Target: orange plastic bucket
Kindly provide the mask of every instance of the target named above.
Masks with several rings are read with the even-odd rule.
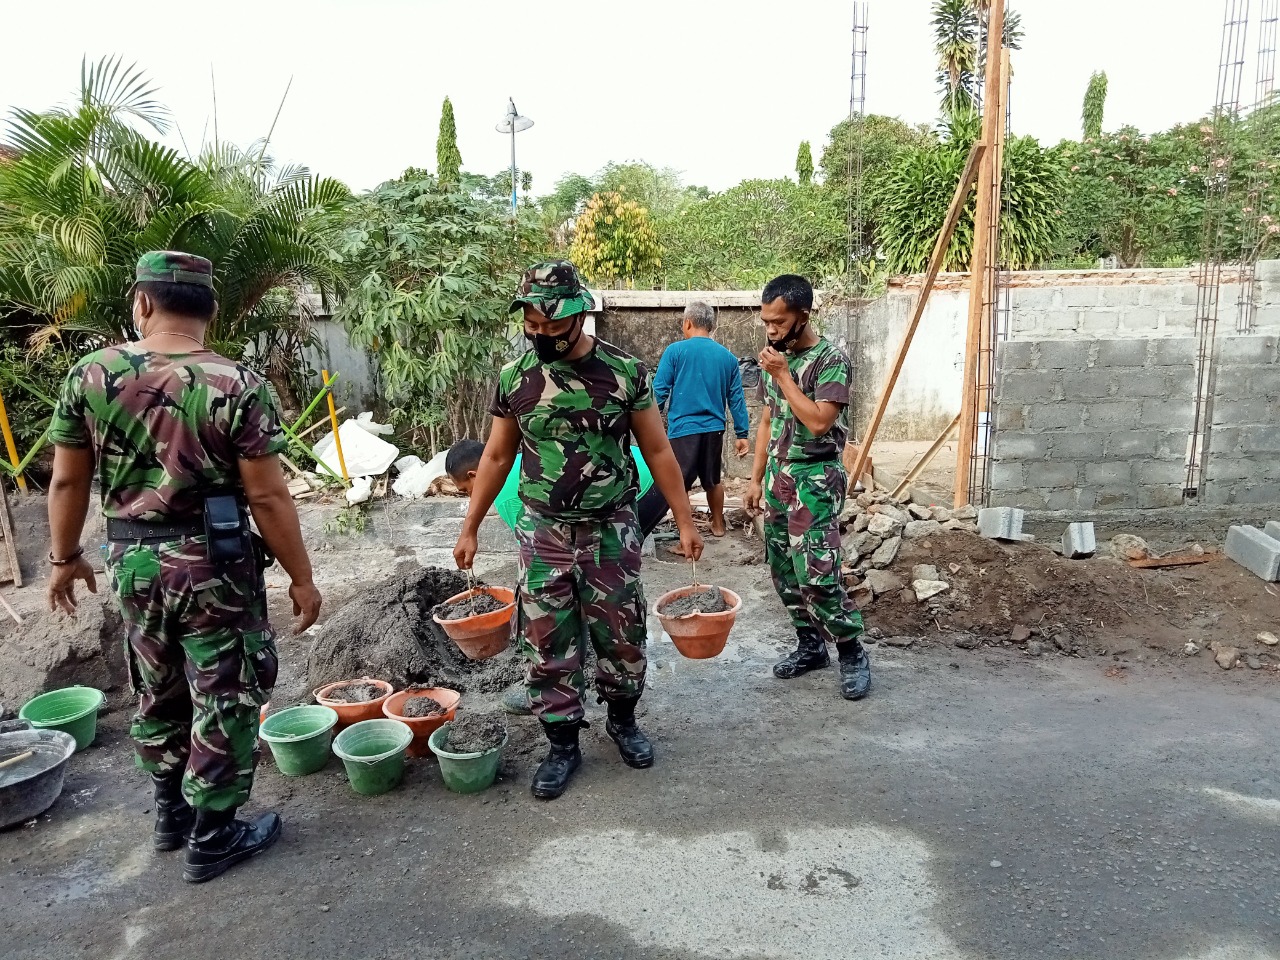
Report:
[[[402,691],[392,695],[383,702],[382,711],[387,718],[398,720],[407,725],[413,733],[413,740],[408,748],[408,755],[415,757],[433,756],[428,741],[432,733],[444,724],[454,720],[461,693],[447,688],[423,688]],[[421,717],[407,717],[402,712],[408,700],[428,696],[446,708],[443,712]]]
[[[716,656],[724,650],[728,637],[742,604],[740,596],[731,590],[720,588],[728,606],[727,610],[717,613],[694,612],[680,617],[667,617],[658,611],[672,601],[695,592],[702,592],[712,585],[698,585],[678,588],[662,595],[655,603],[653,609],[663,628],[670,636],[677,649],[684,657],[692,659],[708,659]]]
[[[445,600],[440,606],[447,606],[481,593],[487,594],[504,604],[499,610],[460,619],[446,620],[435,614],[433,618],[469,659],[478,660],[488,659],[500,653],[508,647],[511,637],[511,623],[515,606],[515,594],[510,588],[486,586],[461,592]]]
[[[341,681],[326,685],[314,691],[314,696],[318,704],[331,708],[338,713],[338,722],[334,730],[341,730],[357,722],[372,719],[377,719],[383,716],[382,708],[385,701],[394,691],[394,687],[389,682],[367,677]],[[373,684],[384,692],[373,700],[353,703],[332,699],[331,694],[343,687],[359,683]]]

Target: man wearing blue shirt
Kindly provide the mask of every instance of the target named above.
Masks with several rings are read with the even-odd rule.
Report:
[[[715,310],[706,303],[692,302],[685,308],[682,329],[684,339],[671,345],[663,353],[653,382],[658,407],[666,409],[670,443],[683,472],[686,491],[697,481],[702,484],[712,514],[711,533],[717,537],[725,535],[724,490],[721,481],[723,435],[726,424],[726,406],[732,413],[736,438],[735,451],[740,458],[748,454],[749,423],[738,363],[733,354],[711,337],[715,327]],[[650,530],[667,511],[666,502],[656,485],[638,501],[638,516],[641,529]]]

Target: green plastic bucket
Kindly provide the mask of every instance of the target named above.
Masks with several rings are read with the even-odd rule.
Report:
[[[507,737],[499,745],[487,751],[479,753],[452,753],[445,746],[451,724],[447,722],[430,736],[429,745],[438,758],[440,770],[446,787],[452,791],[465,794],[479,792],[489,787],[495,780],[499,765],[502,747],[507,743]]]
[[[34,728],[62,730],[75,738],[77,751],[84,749],[95,741],[98,711],[104,699],[103,692],[93,687],[75,686],[52,691],[35,697],[22,707],[19,714],[20,718],[29,722]]]
[[[329,707],[313,705],[305,705],[289,708],[268,716],[260,727],[260,737],[268,743],[279,771],[286,776],[304,776],[318,771],[327,764],[333,739],[332,730],[338,719],[338,713]]]
[[[380,718],[357,722],[339,733],[333,742],[333,750],[343,761],[350,784],[356,792],[366,795],[378,795],[390,790],[401,782],[405,766],[406,750],[413,738],[412,730],[408,725],[398,720]]]

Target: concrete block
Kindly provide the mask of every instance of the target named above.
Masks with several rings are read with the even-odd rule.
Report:
[[[1169,430],[1180,428],[1190,431],[1194,420],[1195,408],[1193,399],[1179,399],[1175,396],[1163,400],[1149,399],[1143,401],[1137,413],[1136,422],[1143,427],[1155,427]]]
[[[993,490],[1006,490],[1021,491],[1026,487],[1025,470],[1024,464],[1018,461],[1002,462],[997,461],[990,464],[991,476],[991,485]]]
[[[1090,342],[1080,340],[1063,340],[1053,341],[1047,340],[1039,342],[1037,364],[1040,369],[1055,369],[1082,370],[1087,367],[1090,355]]]
[[[1215,400],[1212,412],[1212,425],[1244,426],[1252,424],[1268,424],[1280,419],[1280,403],[1264,398]]]
[[[1154,341],[1146,339],[1128,339],[1116,340],[1097,340],[1097,365],[1111,367],[1141,367],[1148,363]]]
[[[1223,365],[1243,363],[1250,364],[1269,364],[1275,362],[1277,338],[1273,336],[1229,336],[1217,338],[1216,346],[1218,363]]]
[[[1096,307],[1101,303],[1108,288],[1096,286],[1085,286],[1070,286],[1063,289],[1064,304],[1069,306],[1086,307]]]
[[[1026,465],[1027,486],[1031,488],[1043,488],[1068,487],[1076,485],[1079,479],[1080,468],[1078,463],[1069,461],[1064,463],[1050,462],[1033,462]]]
[[[993,507],[1025,507],[1029,509],[1041,509],[1045,507],[1044,499],[1036,491],[1027,491],[1019,488],[999,489],[993,485],[989,499]]]
[[[1155,331],[1160,327],[1161,311],[1153,307],[1133,306],[1135,307],[1122,308],[1120,322],[1121,329],[1136,331]]]
[[[1168,308],[1163,311],[1163,317],[1160,332],[1168,337],[1177,337],[1182,338],[1195,336],[1198,331],[1194,308]]]
[[[1060,461],[1071,460],[1089,460],[1096,459],[1102,454],[1108,434],[1097,432],[1077,431],[1050,433],[1050,455],[1052,459]]]
[[[1241,504],[1280,505],[1280,482],[1259,479],[1254,481],[1243,481],[1234,485],[1231,503]],[[1274,471],[1269,476],[1275,476]]]
[[[1255,480],[1258,474],[1258,464],[1251,459],[1231,456],[1220,456],[1211,450],[1206,467],[1206,483],[1210,484],[1230,486],[1244,480]]]
[[[1190,303],[1194,304],[1195,298],[1195,287],[1185,284],[1175,285],[1145,285],[1139,288],[1139,304],[1145,306],[1163,307],[1182,306],[1187,302],[1186,297],[1190,293]]]
[[[1042,491],[1043,508],[1049,510],[1074,510],[1082,507],[1080,501],[1080,487],[1069,487],[1067,488],[1058,488]],[[1082,508],[1089,509],[1092,505],[1091,501]]]
[[[1092,369],[1064,372],[1062,388],[1064,397],[1070,400],[1087,400],[1107,398],[1113,395],[1117,385],[1112,371],[1098,367]]]
[[[1011,507],[980,508],[978,519],[978,531],[981,536],[990,539],[1017,541],[1021,538],[1023,524],[1025,517],[1025,510]]]
[[[1280,284],[1280,259],[1258,260],[1255,269],[1255,277],[1258,282],[1266,284]]]
[[[1032,369],[1036,345],[1036,341],[1005,341],[997,344],[996,355],[997,369],[1001,371],[1017,369]]]
[[[1035,370],[1007,370],[1000,373],[996,381],[996,397],[1000,402],[1047,402],[1060,398],[1061,394],[1055,378]]]
[[[1271,520],[1267,522],[1263,531],[1267,536],[1280,541],[1280,521]]]
[[[1060,310],[1049,310],[1040,315],[1040,328],[1043,332],[1053,334],[1065,334],[1079,331],[1082,320],[1083,312],[1079,310],[1068,307]]]
[[[1097,402],[1087,405],[1085,423],[1088,429],[1098,431],[1115,431],[1136,428],[1143,407],[1133,400]]]
[[[1187,470],[1184,462],[1176,461],[1154,461],[1140,462],[1136,464],[1135,478],[1138,484],[1173,484],[1185,482]]]
[[[1133,463],[1129,461],[1117,462],[1091,462],[1085,464],[1085,482],[1092,485],[1105,486],[1121,486],[1132,482]]]
[[[1156,441],[1155,456],[1160,459],[1176,459],[1185,461],[1189,451],[1189,430],[1172,430],[1168,431],[1159,431],[1154,434]]]
[[[1280,426],[1268,426],[1256,425],[1245,427],[1242,442],[1243,447],[1246,452],[1251,454],[1272,453],[1280,453]]]
[[[1194,397],[1197,385],[1195,372],[1193,367],[1163,367],[1154,369],[1164,372],[1164,397],[1169,398]]]
[[[1093,556],[1097,549],[1094,525],[1092,522],[1079,522],[1070,524],[1062,536],[1062,555],[1069,559],[1081,559]]]
[[[993,457],[998,460],[1028,460],[1041,459],[1047,456],[1049,447],[1049,435],[1028,433],[997,431],[993,443]]]
[[[1136,505],[1138,488],[1130,484],[1114,487],[1105,487],[1083,488],[1094,491],[1094,507],[1101,509],[1111,509],[1132,508]]]
[[[1111,460],[1137,457],[1150,457],[1155,451],[1160,433],[1156,431],[1123,431],[1107,435],[1101,455]]]
[[[1098,308],[1083,310],[1080,328],[1083,333],[1095,337],[1114,337],[1120,332],[1121,326],[1120,322],[1121,310],[1114,308]]]
[[[1224,550],[1226,556],[1267,582],[1277,582],[1280,578],[1280,541],[1269,536],[1252,526],[1231,526],[1228,532]]]
[[[1198,339],[1192,338],[1167,338],[1155,340],[1155,364],[1163,366],[1188,365],[1194,365],[1199,345]]]
[[[1154,484],[1147,484],[1136,487],[1136,506],[1141,509],[1147,509],[1168,508],[1180,506],[1183,501],[1183,484],[1181,483],[1160,485]]]
[[[1211,454],[1233,457],[1238,457],[1249,452],[1244,446],[1246,439],[1246,427],[1230,426],[1232,427],[1216,427],[1209,434],[1209,449]]]
[[[1168,375],[1166,368],[1156,367],[1114,367],[1106,370],[1114,385],[1114,396],[1118,398],[1132,398],[1136,399],[1155,398],[1163,398],[1169,395],[1167,379]]]
[[[1028,427],[1033,430],[1070,430],[1080,428],[1085,419],[1086,407],[1082,403],[1058,402],[1029,405],[1027,412]]]
[[[1246,388],[1243,394],[1257,397],[1280,398],[1280,365],[1270,365],[1250,368],[1246,375]]]
[[[1022,431],[1026,429],[1028,422],[1027,407],[1023,405],[1006,403],[996,405],[994,412],[994,421],[997,434],[1001,431]]]

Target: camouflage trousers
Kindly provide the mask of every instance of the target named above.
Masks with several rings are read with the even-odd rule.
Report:
[[[643,689],[646,670],[646,605],[640,580],[641,544],[634,508],[629,505],[605,521],[558,523],[525,510],[516,527],[519,550],[519,577],[516,626],[518,647],[529,663],[526,681],[532,713],[548,723],[582,719],[583,646],[580,642],[584,627],[597,656],[595,683],[597,693],[605,700],[638,697]]]
[[[863,620],[841,578],[841,540],[838,521],[846,490],[846,476],[839,462],[770,462],[764,485],[765,552],[775,588],[789,614],[802,646],[817,646],[825,642],[840,643],[858,639],[863,632]]]
[[[142,771],[163,775],[183,769],[183,794],[194,807],[216,810],[235,808],[248,801],[257,759],[259,707],[266,702],[275,683],[278,664],[273,632],[268,624],[264,580],[254,558],[216,566],[206,558],[203,537],[155,544],[111,543],[108,568],[111,583],[127,628],[126,654],[134,692],[140,698],[130,731],[136,743],[136,763]]]

